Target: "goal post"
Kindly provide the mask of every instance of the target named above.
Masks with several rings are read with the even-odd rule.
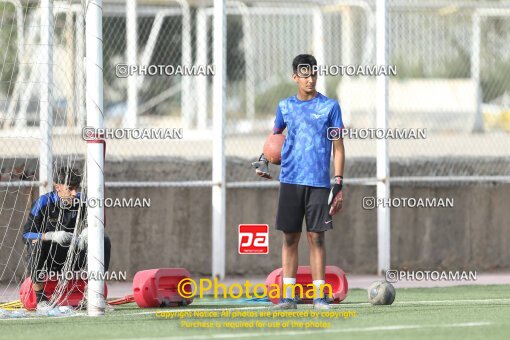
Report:
[[[103,57],[102,34],[102,10],[103,4],[102,0],[88,0],[85,12],[86,54],[86,98],[87,126],[94,128],[103,128]],[[87,310],[89,316],[99,316],[104,315],[105,307],[104,284],[102,273],[104,273],[104,209],[102,205],[87,208],[88,238],[88,248],[87,257],[89,274],[93,273],[99,275],[89,275],[87,294]],[[94,141],[88,141],[87,150],[86,172],[87,176],[87,197],[98,199],[99,202],[104,201],[104,161],[105,143],[97,134]]]
[[[39,177],[40,181],[39,194],[42,195],[52,191],[52,126],[53,120],[52,97],[51,89],[53,81],[53,72],[52,68],[53,62],[53,29],[54,25],[53,0],[42,0],[40,8],[41,12],[40,19],[40,54],[41,82],[39,102],[40,110],[40,131],[41,135]]]

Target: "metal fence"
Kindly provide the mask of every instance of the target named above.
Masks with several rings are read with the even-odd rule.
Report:
[[[473,172],[442,173],[426,167],[417,167],[405,176],[466,175],[492,176],[507,175],[502,163],[494,162],[494,170],[483,166],[485,157],[508,157],[510,65],[507,49],[510,38],[507,8],[488,2],[427,2],[389,1],[389,63],[396,66],[397,74],[389,80],[390,128],[424,128],[427,133],[426,139],[390,140],[390,155],[394,160],[443,157],[447,163],[452,157],[465,158],[473,167]],[[183,127],[184,139],[179,141],[109,142],[108,155],[112,157],[173,156],[188,158],[207,158],[211,156],[212,100],[212,76],[142,75],[135,77],[118,77],[117,65],[126,64],[131,52],[137,65],[212,65],[212,7],[192,7],[185,1],[170,1],[156,6],[139,0],[136,9],[136,30],[128,30],[126,5],[106,1],[104,7],[104,114],[107,127]],[[313,53],[323,65],[375,65],[375,3],[371,1],[336,1],[281,3],[232,1],[227,4],[227,85],[226,156],[255,159],[271,126],[277,102],[295,92],[290,76],[292,58],[299,53]],[[26,146],[24,138],[8,145],[10,154],[38,154],[38,83],[37,52],[33,50],[40,18],[36,2],[3,1],[1,36],[5,46],[1,93],[2,136],[32,138],[32,146]],[[55,2],[53,78],[51,105],[55,115],[53,131],[55,140],[74,134],[78,141],[84,123],[84,81],[82,58],[84,52],[83,5],[69,1]],[[375,77],[338,75],[319,78],[318,87],[321,92],[340,101],[346,126],[354,129],[375,128]],[[375,141],[357,136],[346,141],[350,159],[375,159]],[[374,177],[375,172],[353,170],[351,176]],[[55,142],[55,154],[62,153],[69,144]],[[128,92],[134,82],[135,92]]]

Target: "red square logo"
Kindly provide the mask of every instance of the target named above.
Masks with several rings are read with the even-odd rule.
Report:
[[[266,224],[239,224],[238,241],[238,248],[239,254],[268,254],[269,250],[268,241],[268,236],[269,226]]]

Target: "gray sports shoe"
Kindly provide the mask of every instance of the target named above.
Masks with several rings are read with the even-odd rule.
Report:
[[[293,309],[297,309],[297,303],[294,299],[288,298],[282,298],[278,304],[273,306],[269,307],[270,309],[279,310]]]
[[[75,309],[77,310],[81,310],[82,311],[87,310],[87,302],[86,298],[83,298],[80,303]],[[105,312],[111,312],[115,310],[116,309],[105,300]]]
[[[326,298],[318,298],[313,300],[313,308],[316,309],[323,309],[328,310],[326,309],[331,309],[331,307],[327,301]]]

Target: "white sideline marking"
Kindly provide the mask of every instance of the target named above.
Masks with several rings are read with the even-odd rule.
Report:
[[[87,312],[76,312],[71,315],[55,316],[32,317],[14,318],[10,318],[0,319],[0,321],[13,320],[26,320],[51,319],[71,317],[82,316],[87,316]],[[114,312],[106,312],[105,316],[124,316],[135,315],[156,314],[156,311],[139,312],[127,313],[118,313]],[[226,310],[227,308],[200,308],[196,309],[178,309],[172,310],[175,312],[179,312],[212,311],[218,311],[220,312]],[[243,310],[248,309],[252,310],[255,309],[267,309],[267,306],[260,307],[250,307],[228,308],[229,309]],[[165,311],[173,311],[167,309],[160,309]]]
[[[441,304],[445,303],[450,304],[475,303],[485,303],[490,304],[496,302],[501,302],[510,303],[510,298],[502,298],[500,299],[474,299],[452,300],[431,300],[409,301],[395,301],[392,305],[404,305],[421,304],[425,305],[430,304]],[[370,305],[370,302],[360,303],[352,303],[346,302],[341,304],[338,306],[343,306],[347,307],[352,306],[361,306]]]
[[[453,300],[433,300],[413,301],[409,301],[395,302],[395,304],[431,304],[452,303],[452,304],[459,303],[483,303],[504,302],[510,302],[510,298],[503,298],[499,299],[475,299]]]
[[[87,314],[83,313],[74,313],[70,315],[53,316],[49,316],[27,317],[14,318],[10,318],[0,319],[0,321],[9,321],[28,320],[32,320],[47,319],[45,320],[52,319],[56,319],[69,318],[81,316],[85,316]]]
[[[176,340],[199,339],[208,339],[212,338],[217,339],[240,338],[265,336],[270,335],[302,335],[309,334],[332,333],[350,333],[365,332],[388,331],[394,331],[411,329],[434,328],[470,327],[474,327],[487,326],[493,324],[490,322],[469,322],[467,323],[459,323],[436,325],[398,325],[374,327],[360,328],[330,329],[321,329],[313,330],[278,332],[269,332],[247,333],[223,334],[214,334],[190,336],[164,337],[140,338],[137,339],[171,339]]]

